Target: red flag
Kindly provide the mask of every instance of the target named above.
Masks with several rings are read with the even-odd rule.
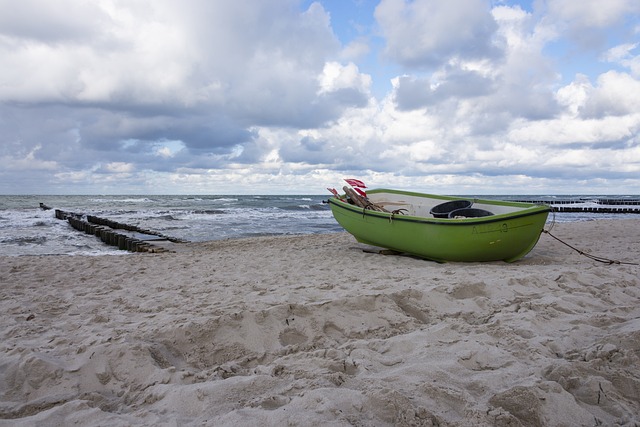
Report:
[[[361,189],[356,187],[356,188],[353,189],[362,196],[364,197],[368,197],[366,195],[366,192],[362,190]]]
[[[367,188],[365,184],[361,181],[356,179],[344,179],[348,184],[355,188],[359,187],[360,188]]]
[[[328,192],[329,191],[335,196],[339,198],[339,195],[336,189],[332,188],[327,188]]]

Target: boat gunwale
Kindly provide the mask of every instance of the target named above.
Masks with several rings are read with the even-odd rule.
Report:
[[[419,216],[399,215],[394,215],[391,213],[371,210],[352,205],[333,196],[328,199],[329,204],[332,204],[339,208],[366,216],[388,219],[393,218],[393,221],[400,221],[424,224],[428,224],[454,226],[459,226],[483,224],[497,222],[552,212],[551,206],[496,200],[490,200],[474,198],[474,202],[480,202],[484,204],[518,207],[523,207],[523,212],[517,212],[497,214],[485,217],[453,219],[447,218],[431,218]],[[464,199],[463,197],[443,196],[403,191],[397,190],[377,189],[369,191],[370,194],[383,193],[388,193],[399,194],[418,197],[445,200],[455,200]]]

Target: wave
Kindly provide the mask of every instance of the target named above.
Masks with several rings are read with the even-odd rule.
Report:
[[[193,214],[204,215],[215,215],[226,214],[227,212],[217,209],[209,209],[207,210],[196,210],[192,211]]]
[[[44,245],[47,241],[47,236],[24,236],[22,237],[11,237],[0,240],[0,243],[10,245],[24,246],[27,245]]]
[[[287,211],[298,211],[319,210],[324,210],[329,211],[330,209],[328,205],[320,204],[302,204],[298,205],[289,205],[280,207],[279,209]]]
[[[153,201],[152,199],[145,197],[140,197],[138,198],[93,198],[88,200],[89,202],[98,203],[149,203]]]

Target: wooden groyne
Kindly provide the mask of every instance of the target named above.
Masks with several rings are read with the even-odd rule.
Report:
[[[583,213],[640,214],[640,199],[628,199],[592,198],[583,198],[581,199],[559,199],[547,200],[517,199],[518,202],[549,205],[555,212],[578,213]]]
[[[610,213],[615,214],[619,213],[624,214],[640,214],[640,206],[634,207],[617,208],[615,207],[586,207],[564,206],[552,206],[554,212],[558,212],[577,213],[575,212],[594,213]]]
[[[85,215],[73,212],[69,212],[55,209],[55,218],[68,221],[71,226],[75,229],[94,236],[100,239],[106,244],[117,247],[122,250],[127,250],[133,252],[143,252],[158,253],[172,251],[166,247],[168,246],[167,242],[178,243],[184,243],[184,240],[173,238],[151,230],[141,228],[134,225],[120,223],[115,221],[90,215]]]

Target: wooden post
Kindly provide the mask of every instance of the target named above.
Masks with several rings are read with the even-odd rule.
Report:
[[[348,186],[344,186],[343,189],[346,195],[358,206],[365,209],[369,209],[381,212],[390,212],[381,206],[373,203],[367,198],[360,195]]]

